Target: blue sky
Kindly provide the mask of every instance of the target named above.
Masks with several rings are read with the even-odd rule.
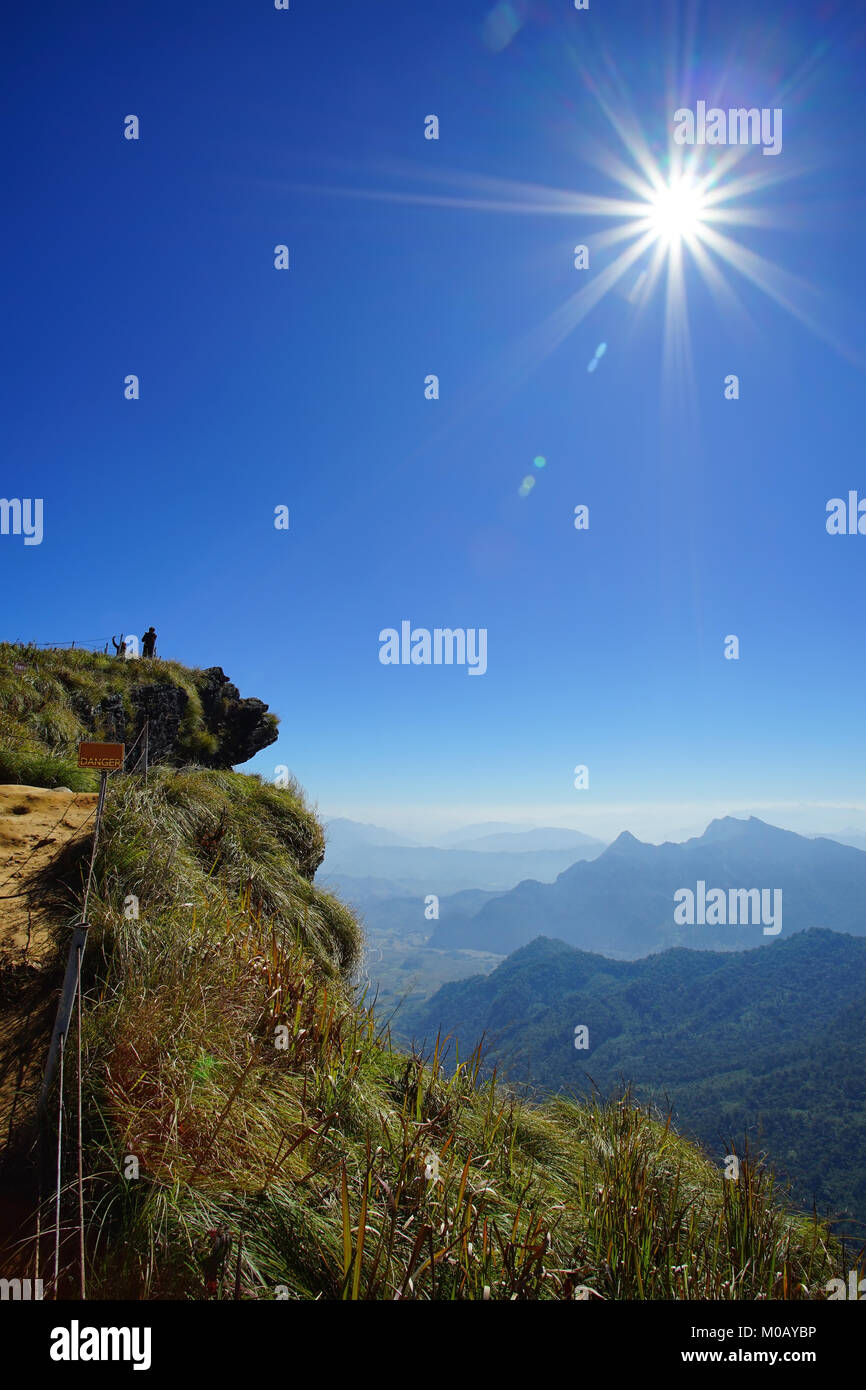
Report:
[[[3,496],[44,498],[43,544],[0,535],[4,638],[89,641],[156,625],[161,655],[225,671],[282,715],[280,742],[247,766],[268,776],[288,764],[323,811],[410,829],[510,818],[663,838],[744,809],[802,830],[865,826],[862,602],[866,536],[827,536],[826,501],[866,487],[861,437],[866,343],[862,318],[866,13],[863,3],[673,5],[597,0],[581,13],[562,0],[498,7],[514,36],[498,47],[491,3],[292,0],[292,7],[218,3],[117,8],[45,4],[10,18],[2,114],[6,148]],[[635,167],[617,130],[639,130],[658,169],[669,170],[674,110],[697,102],[784,110],[784,148],[772,158],[751,147],[728,176],[755,186],[725,206],[752,219],[720,230],[769,265],[773,295],[716,259],[743,312],[708,289],[687,249],[684,268],[689,344],[672,366],[665,354],[665,278],[645,301],[631,296],[653,247],[581,318],[574,299],[621,254],[601,233],[630,219],[590,216],[586,198],[635,199],[611,175],[613,157]],[[487,628],[489,669],[381,665],[378,633],[407,619],[416,627]],[[571,328],[556,345],[544,325],[559,313]],[[126,374],[140,376],[141,400],[123,400]],[[589,791],[573,789],[574,765],[589,766]],[[274,246],[289,245],[290,270],[274,270]],[[574,270],[575,244],[590,246],[590,269]],[[724,637],[739,635],[740,660],[724,660]],[[724,399],[726,374],[740,376],[740,400]],[[423,139],[427,114],[440,117],[439,141]],[[141,121],[139,141],[122,138],[128,113]],[[579,503],[590,506],[589,531],[572,526]],[[427,374],[440,376],[440,399],[424,399]],[[277,505],[289,506],[289,531],[273,528]]]

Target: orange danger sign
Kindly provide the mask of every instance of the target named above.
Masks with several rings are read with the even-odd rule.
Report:
[[[78,744],[78,767],[102,770],[118,769],[123,767],[125,755],[125,744],[85,742]]]

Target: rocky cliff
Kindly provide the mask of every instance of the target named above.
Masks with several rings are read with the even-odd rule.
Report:
[[[131,749],[147,722],[149,762],[176,764],[193,760],[207,767],[226,769],[243,763],[274,742],[278,735],[275,716],[268,714],[268,705],[255,697],[244,698],[219,666],[194,673],[198,702],[182,685],[159,681],[133,685],[125,692],[113,692],[95,705],[79,707],[83,723],[95,734],[124,743]]]
[[[261,699],[243,696],[221,668],[191,669],[172,661],[118,658],[85,651],[44,651],[0,642],[0,683],[4,698],[0,705],[0,782],[21,782],[42,786],[68,786],[82,791],[91,784],[90,773],[79,774],[76,765],[76,743],[88,739],[125,742],[129,754],[147,723],[149,762],[176,765],[195,763],[212,769],[227,769],[245,762],[278,739],[278,719]],[[140,742],[130,760],[137,763],[144,746]]]

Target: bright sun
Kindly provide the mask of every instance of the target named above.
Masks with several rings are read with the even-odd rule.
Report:
[[[610,219],[613,224],[593,236],[593,254],[617,248],[600,273],[585,280],[532,331],[514,354],[511,370],[519,380],[565,340],[614,287],[641,313],[650,303],[661,280],[665,280],[664,369],[682,379],[682,365],[690,352],[687,295],[689,276],[698,275],[723,310],[744,314],[744,305],[725,271],[734,271],[863,370],[866,363],[805,309],[805,297],[813,287],[727,234],[732,227],[765,228],[788,225],[770,206],[738,206],[740,200],[759,194],[782,176],[753,163],[750,171],[735,173],[749,146],[736,145],[722,154],[671,147],[664,156],[655,156],[627,102],[613,89],[595,94],[624,146],[628,161],[603,146],[580,152],[628,196],[593,193],[458,172],[436,176],[457,188],[445,195],[388,189],[325,189],[312,185],[295,185],[296,189],[399,203],[512,214],[562,215],[575,224],[575,270],[589,267],[588,248],[581,222],[584,218]],[[803,169],[788,165],[784,178],[798,176]],[[502,369],[496,368],[495,389],[499,389]],[[599,359],[597,354],[587,369],[593,371]],[[587,88],[596,89],[585,74]]]
[[[657,237],[670,244],[683,239],[690,240],[701,228],[704,200],[702,194],[687,178],[680,176],[661,188],[653,197],[649,212],[650,224]]]

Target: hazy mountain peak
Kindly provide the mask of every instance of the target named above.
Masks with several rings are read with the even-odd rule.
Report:
[[[630,832],[626,830],[621,832],[619,836],[615,839],[601,857],[607,856],[614,852],[629,852],[638,849],[654,848],[639,840]]]
[[[605,843],[574,829],[558,827],[538,827],[523,832],[509,831],[452,841],[450,846],[479,852],[492,851],[512,851],[519,853],[536,849],[549,851],[588,847],[601,849]]]
[[[746,833],[749,829],[761,827],[767,828],[764,822],[753,816],[746,818],[739,818],[727,815],[712,820],[700,838],[705,841],[709,841],[729,838]]]
[[[696,843],[709,844],[738,839],[751,843],[803,839],[795,833],[769,824],[754,816],[743,818],[725,816],[711,821],[703,835],[697,838]]]
[[[416,847],[417,841],[382,827],[367,823],[360,823],[343,817],[324,820],[328,843],[332,843],[337,841],[372,846],[395,846]]]
[[[434,837],[434,842],[443,846],[450,846],[466,840],[471,840],[490,835],[527,832],[535,828],[530,822],[496,822],[490,821],[465,825],[451,830]]]

